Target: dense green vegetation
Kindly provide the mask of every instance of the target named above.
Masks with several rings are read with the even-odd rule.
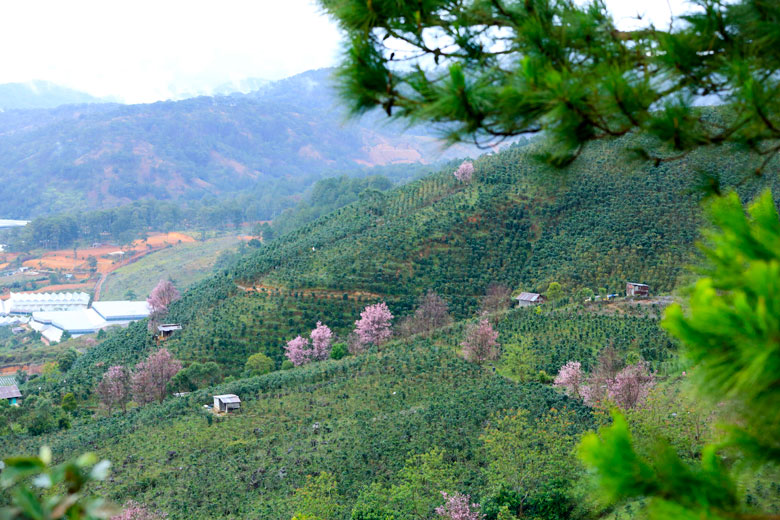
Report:
[[[46,436],[16,438],[23,449],[45,441],[59,457],[90,447],[115,462],[113,481],[99,488],[122,503],[128,496],[168,511],[174,518],[228,518],[257,514],[264,518],[287,519],[295,512],[291,492],[304,484],[306,475],[328,471],[337,481],[347,512],[372,481],[382,485],[397,484],[406,458],[440,448],[457,489],[485,500],[494,492],[482,468],[486,461],[480,437],[492,416],[522,407],[534,421],[553,408],[573,410],[576,433],[594,425],[594,421],[583,406],[536,382],[516,383],[459,359],[443,339],[460,337],[457,327],[430,342],[419,338],[392,344],[380,352],[321,363],[225,384],[211,392],[201,391],[191,395],[85,423],[74,423],[71,429]],[[501,331],[527,326],[526,337],[554,338],[558,317],[519,309],[503,317]],[[587,315],[569,325],[571,334],[584,337],[597,333],[608,335],[625,327],[622,318]],[[219,420],[200,410],[215,392],[235,392],[243,398],[243,412]],[[648,339],[648,351],[666,349],[664,335],[649,320],[637,319],[634,328],[653,332]],[[209,500],[209,493],[219,493],[223,500]]]

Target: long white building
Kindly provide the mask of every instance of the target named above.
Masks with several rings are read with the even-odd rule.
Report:
[[[34,312],[45,312],[68,311],[87,309],[90,301],[90,294],[81,292],[40,293],[17,293],[11,292],[7,300],[0,302],[0,315],[19,314],[31,314]]]
[[[66,330],[73,337],[94,333],[112,326],[119,326],[124,327],[131,323],[149,317],[150,310],[146,301],[105,301],[103,302],[94,302],[91,308],[66,311],[37,311],[32,313],[32,318],[29,323],[30,327],[40,332],[44,338],[51,342],[58,342]]]

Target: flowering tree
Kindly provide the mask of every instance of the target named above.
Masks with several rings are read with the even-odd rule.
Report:
[[[180,293],[170,280],[160,280],[157,285],[152,291],[147,299],[148,304],[152,313],[158,313],[165,314],[168,310],[169,305],[180,298]]]
[[[309,345],[309,340],[299,336],[287,342],[285,349],[285,356],[292,362],[294,366],[299,366],[309,362],[311,359],[312,351]]]
[[[617,406],[623,409],[630,409],[643,402],[646,398],[655,383],[654,376],[649,370],[647,364],[643,361],[639,361],[638,363],[627,366],[617,374],[613,380],[608,384],[608,396]]]
[[[145,506],[137,502],[131,500],[126,502],[121,513],[118,515],[111,517],[111,520],[162,520],[168,517],[167,513],[159,511],[154,511],[149,509]]]
[[[450,324],[452,320],[448,310],[448,303],[440,296],[432,290],[429,289],[421,299],[418,307],[415,311],[413,315],[407,317],[399,324],[398,328],[401,336],[405,337],[420,333],[427,334]]]
[[[463,183],[470,183],[474,172],[474,167],[472,162],[468,161],[464,161],[453,174],[457,180]]]
[[[487,288],[485,294],[482,298],[480,304],[480,308],[483,313],[491,314],[508,309],[511,305],[511,289],[504,285],[496,283],[491,283]]]
[[[329,358],[331,351],[333,334],[330,328],[318,321],[315,329],[311,331],[310,335],[312,347],[312,351],[311,355],[314,360],[325,360]]]
[[[461,344],[463,348],[462,353],[465,358],[470,361],[481,364],[488,360],[493,360],[498,358],[500,354],[499,345],[497,341],[498,334],[487,319],[483,318],[478,323],[473,325],[469,328],[465,339]]]
[[[585,404],[592,407],[600,405],[609,398],[608,393],[610,387],[613,383],[618,373],[624,365],[623,358],[614,347],[608,346],[599,353],[595,367],[588,376],[586,381],[580,390],[580,395],[583,399]]]
[[[451,495],[445,492],[441,493],[445,500],[445,505],[436,508],[435,511],[438,516],[451,520],[481,520],[486,517],[480,510],[480,505],[475,503],[470,503],[470,496],[459,493]]]
[[[163,348],[151,354],[145,361],[137,364],[132,379],[132,390],[135,400],[140,403],[148,403],[156,400],[161,403],[167,394],[167,386],[171,379],[181,370],[182,366],[178,360],[174,359],[171,353],[167,349]]]
[[[391,323],[393,316],[384,301],[376,304],[368,306],[361,312],[361,319],[356,321],[356,327],[355,331],[359,338],[360,342],[364,345],[372,344],[379,345],[389,339],[392,334]]]
[[[130,400],[131,384],[129,371],[124,366],[112,366],[103,376],[96,389],[96,392],[102,403],[108,407],[109,416],[113,407],[120,406],[125,412],[127,402]]]
[[[584,380],[584,375],[582,371],[580,362],[570,361],[560,368],[560,370],[554,381],[555,386],[563,388],[567,395],[574,398],[581,398],[581,390]]]
[[[147,299],[147,303],[150,309],[149,330],[154,331],[162,318],[167,315],[170,304],[180,298],[180,294],[171,281],[167,280],[160,280],[152,291]]]

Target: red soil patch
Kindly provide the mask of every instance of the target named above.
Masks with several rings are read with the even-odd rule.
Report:
[[[127,249],[122,250],[117,246],[110,245],[75,250],[75,256],[73,250],[60,250],[48,252],[38,259],[25,261],[23,265],[36,269],[59,269],[67,271],[82,270],[89,270],[87,259],[91,256],[97,260],[97,271],[101,273],[110,272],[127,263],[131,259],[141,254],[141,257],[148,252],[181,242],[192,242],[196,240],[188,235],[176,232],[152,235],[145,240],[137,240]],[[125,256],[109,256],[110,254],[121,250],[125,252]]]

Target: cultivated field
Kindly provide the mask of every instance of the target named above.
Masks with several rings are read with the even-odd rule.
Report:
[[[109,274],[103,285],[101,296],[101,300],[123,299],[128,290],[132,290],[138,298],[145,298],[160,279],[172,279],[178,288],[182,290],[209,275],[220,253],[225,250],[234,248],[241,242],[241,237],[231,236],[211,239],[201,242],[188,242],[158,251],[135,262],[118,268]]]

